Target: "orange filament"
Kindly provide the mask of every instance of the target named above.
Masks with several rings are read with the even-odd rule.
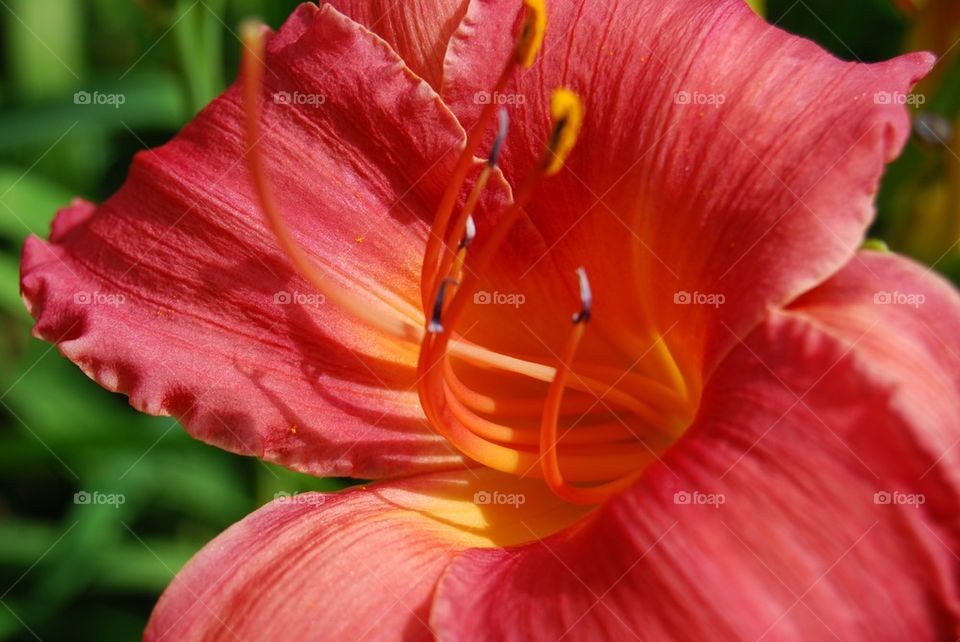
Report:
[[[449,306],[445,300],[444,273],[436,274],[431,281],[437,280],[436,297],[433,301],[434,316],[429,323],[430,335],[423,341],[418,368],[419,381],[418,390],[422,405],[432,424],[466,455],[486,465],[506,472],[535,474],[540,468],[516,430],[476,416],[456,400],[447,383],[445,359],[452,331],[467,301],[474,293],[479,283],[478,274],[483,274],[530,199],[543,176],[557,171],[557,159],[563,160],[572,147],[569,135],[564,133],[570,126],[576,131],[580,122],[579,101],[568,100],[553,112],[557,118],[551,140],[537,171],[524,181],[513,202],[502,215],[459,284]],[[572,475],[595,482],[598,469],[606,476],[620,470],[619,477],[637,469],[656,454],[643,444],[643,450],[637,452],[631,447],[618,444],[607,452],[595,450],[590,454],[573,453],[566,460]],[[593,458],[598,467],[582,469],[584,458]],[[652,412],[647,416],[655,421],[663,419],[663,414]],[[641,404],[638,412],[650,410]],[[604,445],[593,439],[592,444]]]
[[[256,193],[267,220],[283,251],[291,260],[300,273],[330,301],[372,326],[388,334],[412,341],[420,340],[423,330],[410,321],[401,318],[385,316],[362,302],[331,280],[327,280],[295,239],[284,221],[276,202],[259,145],[262,136],[259,118],[262,85],[264,70],[263,60],[264,52],[263,26],[248,22],[242,29],[242,37],[245,48],[243,59],[244,122],[249,149],[247,161],[250,168]]]
[[[244,47],[242,66],[244,109],[244,125],[248,147],[247,160],[259,204],[271,229],[285,254],[303,277],[329,300],[371,327],[396,338],[415,344],[420,344],[425,334],[423,327],[401,313],[387,316],[358,299],[351,293],[323,275],[296,240],[286,224],[276,202],[270,179],[261,152],[259,144],[263,136],[260,125],[261,91],[264,72],[264,55],[263,26],[257,23],[246,23],[241,30]],[[472,344],[454,341],[449,349],[451,353],[469,362],[484,366],[525,374],[531,369],[540,379],[552,377],[553,369],[497,353]]]
[[[491,173],[491,167],[489,164],[484,166],[480,176],[474,185],[468,197],[462,214],[457,220],[452,228],[450,239],[444,243],[446,250],[440,260],[440,266],[437,274],[449,274],[452,266],[456,261],[458,270],[462,270],[465,257],[465,251],[469,245],[466,234],[467,227],[480,196],[485,188]],[[457,245],[452,244],[452,239],[457,239]]]
[[[534,448],[518,448],[514,444],[506,445],[490,440],[475,433],[454,415],[447,401],[444,380],[442,360],[445,354],[436,346],[443,335],[430,333],[424,340],[418,363],[419,380],[418,387],[422,406],[431,425],[468,457],[482,464],[503,472],[525,475],[540,476],[539,455]],[[565,458],[568,478],[578,481],[595,481],[598,470],[621,476],[643,467],[656,457],[654,450],[645,448],[627,450],[615,444],[606,452],[574,452]]]
[[[466,251],[470,244],[476,228],[468,231],[468,227],[472,227],[472,215],[495,167],[507,134],[508,120],[506,111],[502,109],[498,112],[499,118],[499,125],[498,132],[489,157],[471,191],[463,209],[457,218],[445,243],[446,251],[442,258],[437,274],[441,275],[451,273],[451,264],[456,263],[456,267],[453,273],[455,279],[460,279],[466,255]],[[457,249],[452,245],[459,240]],[[433,292],[434,298],[437,292]]]
[[[476,252],[471,244],[476,231],[472,216],[495,169],[497,153],[503,142],[506,119],[504,115],[490,160],[485,164],[455,220],[452,213],[494,109],[488,104],[469,135],[438,208],[425,253],[421,281],[423,310],[433,312],[425,325],[416,322],[412,306],[389,305],[387,315],[324,276],[286,224],[277,203],[259,144],[264,52],[263,27],[248,24],[241,32],[246,49],[243,59],[244,126],[248,145],[248,162],[257,198],[269,227],[298,272],[334,304],[381,333],[420,346],[417,364],[419,399],[430,424],[464,454],[478,463],[512,474],[541,477],[561,497],[573,503],[595,504],[632,483],[675,439],[691,420],[691,403],[683,375],[659,334],[649,347],[650,357],[656,365],[655,377],[591,363],[572,365],[590,312],[586,301],[555,365],[495,351],[454,337],[454,329],[496,254],[544,178],[558,172],[572,149],[583,118],[579,97],[567,90],[558,90],[552,99],[553,131],[537,169],[521,183]],[[450,358],[461,365],[523,377],[546,387],[545,397],[505,398],[473,390],[458,377]],[[526,0],[527,14],[519,42],[494,88],[501,90],[515,65],[529,66],[540,47],[545,16],[542,1]],[[502,423],[508,417],[520,420],[519,426]],[[564,399],[567,387],[574,393]],[[581,273],[581,292],[586,277]]]
[[[543,478],[554,492],[560,497],[572,503],[589,505],[599,503],[611,495],[627,488],[642,474],[642,470],[634,472],[595,486],[581,487],[571,485],[561,473],[558,452],[558,418],[564,389],[571,370],[571,364],[581,341],[589,318],[589,312],[581,314],[575,319],[560,356],[557,374],[551,385],[546,399],[540,434],[540,449]]]
[[[690,421],[690,407],[685,395],[658,381],[630,373],[617,375],[614,369],[593,365],[584,367],[571,379],[571,362],[580,342],[589,312],[589,286],[584,272],[580,272],[584,310],[577,318],[558,365],[546,379],[531,362],[502,369],[525,374],[550,384],[542,406],[539,430],[507,425],[495,420],[509,409],[522,418],[532,411],[530,400],[520,400],[510,409],[509,402],[474,392],[457,377],[446,356],[454,328],[498,250],[521,215],[543,177],[557,173],[570,152],[582,121],[582,105],[574,93],[559,89],[553,99],[554,130],[537,170],[522,183],[513,203],[505,209],[466,269],[461,269],[468,244],[461,244],[455,259],[442,260],[432,280],[437,283],[428,335],[421,346],[418,391],[423,407],[432,425],[469,457],[485,465],[513,474],[542,476],[558,495],[574,503],[595,504],[632,483]],[[614,406],[627,408],[642,423],[639,434],[615,415],[615,421],[579,427],[577,423],[559,432],[560,415],[569,413],[569,404],[564,407],[563,390],[569,386],[596,395],[596,403],[608,396]],[[450,237],[459,238],[475,204],[474,190]],[[662,360],[661,371],[676,366],[668,350],[650,348],[654,359]],[[570,481],[587,482],[591,486],[572,486]],[[515,357],[502,355],[497,358],[507,362]]]
[[[634,413],[641,414],[666,410],[665,403],[672,407],[679,403],[675,394],[658,397],[656,393],[648,395],[641,387],[651,385],[651,381],[641,377],[613,376],[609,379],[595,378],[585,374],[575,378],[568,383],[568,387],[593,395],[593,403],[604,407],[611,406],[624,409]],[[491,351],[469,343],[451,340],[449,354],[481,368],[490,368],[521,375],[536,381],[547,383],[552,382],[557,370],[551,366]],[[640,381],[641,388],[636,390],[622,387],[629,382]],[[687,406],[683,404],[682,409],[684,413],[690,412]],[[648,401],[656,402],[652,409]],[[650,390],[660,391],[659,386]],[[599,372],[608,372],[607,368]],[[585,370],[591,366],[584,366]]]
[[[446,364],[447,382],[451,391],[460,402],[475,412],[485,414],[495,414],[501,417],[521,418],[526,417],[541,417],[543,409],[543,396],[520,398],[504,398],[478,393],[461,382],[448,360]],[[607,412],[606,408],[588,395],[581,394],[574,398],[565,397],[561,415],[576,414],[582,416]]]
[[[436,269],[441,244],[446,237],[448,224],[461,188],[474,161],[474,157],[494,113],[496,100],[489,100],[482,109],[476,122],[468,134],[466,144],[458,160],[451,180],[441,198],[427,241],[421,273],[421,289],[423,310],[429,309],[436,286],[434,279],[437,274],[446,274]],[[506,62],[490,94],[494,96],[502,92],[516,66],[531,67],[542,45],[546,28],[546,12],[543,0],[524,0],[525,10],[524,23],[513,54]]]
[[[535,428],[527,429],[511,427],[485,419],[475,414],[450,392],[448,387],[446,401],[453,415],[474,433],[488,440],[524,446],[534,446],[540,443],[540,430]],[[637,433],[621,422],[614,421],[600,424],[573,427],[566,429],[563,436],[564,444],[573,445],[593,444],[602,445],[618,442],[629,447],[629,442],[636,443]],[[543,400],[540,400],[542,414]]]
[[[442,196],[428,236],[421,272],[421,288],[424,310],[428,309],[435,291],[434,277],[438,273],[438,262],[441,245],[447,237],[447,228],[462,186],[475,160],[475,155],[496,110],[495,101],[491,100],[484,105],[476,122],[468,135],[465,146],[456,164],[453,175]],[[505,66],[490,95],[496,95],[503,90],[517,62],[511,59]],[[489,176],[489,164],[486,164],[481,175],[484,187]],[[480,190],[476,190],[478,199],[482,185]]]
[[[248,147],[247,160],[260,206],[271,229],[285,254],[295,266],[300,274],[330,301],[366,324],[386,334],[414,344],[419,344],[424,336],[424,328],[402,314],[388,316],[374,309],[351,293],[323,275],[296,240],[286,224],[277,204],[259,144],[263,134],[260,124],[261,94],[264,71],[264,55],[263,26],[255,23],[246,23],[241,34],[244,44],[243,69],[244,123]],[[548,382],[554,371],[551,367],[496,353],[481,347],[453,340],[450,347],[451,354],[474,364],[513,372]],[[622,395],[613,390],[609,395],[610,402],[615,404]],[[596,390],[603,390],[603,383],[595,383]]]

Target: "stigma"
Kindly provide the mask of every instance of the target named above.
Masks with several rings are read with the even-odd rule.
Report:
[[[594,310],[593,289],[584,266],[575,271],[580,300],[564,342],[546,363],[531,362],[513,355],[499,355],[483,364],[456,350],[455,335],[466,310],[519,217],[534,198],[543,181],[560,173],[576,146],[584,119],[584,102],[574,90],[560,86],[550,94],[551,126],[540,158],[533,171],[515,186],[513,202],[492,218],[497,223],[480,237],[473,222],[474,208],[496,166],[506,138],[509,120],[504,109],[498,113],[498,128],[487,160],[458,214],[454,213],[456,197],[464,188],[467,167],[492,117],[481,115],[472,131],[436,214],[424,258],[422,280],[424,309],[432,309],[418,359],[418,394],[429,423],[467,457],[511,475],[540,477],[557,495],[574,504],[597,504],[632,484],[689,423],[692,410],[683,390],[653,378],[615,373],[599,364],[575,362]],[[507,66],[530,66],[543,41],[546,18],[543,2],[525,2],[526,15],[513,55]],[[526,378],[539,382],[541,393],[532,397],[501,396],[475,389],[485,381],[493,381],[497,393]],[[668,349],[652,351],[651,359],[665,361],[652,370],[673,371],[678,368]]]
[[[436,210],[424,252],[420,277],[422,321],[378,313],[324,275],[290,232],[276,203],[258,143],[263,134],[259,123],[264,51],[264,27],[250,22],[240,31],[245,49],[242,66],[245,132],[250,148],[247,158],[260,207],[283,252],[300,272],[327,300],[367,325],[402,342],[419,346],[416,386],[420,404],[431,426],[467,457],[483,465],[517,476],[541,478],[554,493],[573,504],[598,504],[632,484],[690,423],[694,407],[680,367],[657,333],[643,361],[642,374],[621,371],[595,358],[584,342],[595,313],[594,289],[583,265],[573,273],[578,299],[570,317],[556,319],[558,326],[566,326],[563,344],[548,347],[549,356],[541,359],[501,352],[468,341],[461,333],[466,307],[478,292],[512,230],[545,181],[560,173],[575,150],[584,122],[584,102],[573,89],[555,88],[549,98],[551,123],[541,131],[526,133],[546,141],[530,173],[515,184],[512,201],[486,220],[496,221],[491,227],[477,226],[477,207],[491,177],[500,177],[499,164],[511,126],[508,111],[486,103],[467,137]],[[499,92],[513,75],[534,64],[544,41],[547,19],[544,0],[525,0],[523,22],[514,47],[492,91]],[[482,143],[492,126],[496,130],[487,156],[468,192],[465,187]]]

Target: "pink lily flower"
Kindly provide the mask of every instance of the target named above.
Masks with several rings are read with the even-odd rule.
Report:
[[[249,27],[243,77],[169,143],[136,156],[124,187],[101,206],[79,200],[58,214],[48,242],[31,237],[24,250],[21,286],[37,332],[104,387],[125,394],[139,411],[176,416],[197,439],[319,476],[342,475],[383,481],[333,494],[308,494],[274,501],[218,536],[183,569],[160,599],[145,635],[147,640],[486,639],[936,640],[959,635],[957,498],[960,487],[960,298],[928,270],[895,255],[861,250],[883,166],[900,152],[911,126],[899,97],[931,68],[932,57],[918,53],[874,66],[841,62],[811,43],[768,26],[740,0],[598,2],[511,0],[442,0],[396,5],[390,0],[338,0],[299,8],[276,34]]]

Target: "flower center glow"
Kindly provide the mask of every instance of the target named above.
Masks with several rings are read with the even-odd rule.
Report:
[[[256,142],[260,139],[259,106],[263,67],[263,31],[258,25],[244,28],[244,93],[247,135],[251,150],[248,159],[262,209],[281,246],[301,274],[332,302],[368,325],[405,342],[420,344],[416,383],[421,404],[431,426],[469,459],[512,475],[542,477],[557,495],[573,503],[596,504],[629,485],[678,438],[690,423],[697,402],[662,335],[652,330],[641,361],[643,374],[625,373],[608,365],[575,359],[592,313],[592,293],[587,273],[579,268],[580,306],[563,344],[550,364],[484,348],[456,335],[468,301],[472,301],[492,261],[543,180],[560,171],[577,140],[583,117],[581,99],[568,89],[555,89],[551,99],[553,127],[539,165],[515,188],[513,202],[497,215],[495,227],[483,238],[478,238],[472,216],[493,172],[507,132],[508,116],[489,100],[470,132],[438,207],[425,249],[420,280],[421,302],[426,318],[421,326],[398,314],[394,318],[371,310],[350,293],[327,280],[291,235],[278,209]],[[542,0],[525,0],[526,15],[518,42],[490,94],[500,93],[517,68],[533,65],[546,30],[546,16]],[[497,135],[488,159],[455,218],[453,214],[483,138],[496,116],[498,122]],[[534,381],[537,394],[520,398],[509,391]],[[476,381],[496,381],[492,392],[478,388]]]

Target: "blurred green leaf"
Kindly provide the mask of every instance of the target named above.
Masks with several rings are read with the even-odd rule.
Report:
[[[17,257],[7,254],[0,254],[0,310],[19,317],[25,320],[29,318],[19,293],[19,261]]]
[[[146,71],[121,81],[105,79],[88,83],[73,93],[61,95],[58,100],[7,113],[0,121],[0,154],[9,153],[25,147],[47,149],[61,136],[67,133],[127,133],[131,130],[154,129],[176,130],[183,122],[187,113],[187,101],[180,80],[170,72]]]
[[[196,552],[196,542],[178,542],[162,539],[158,540],[147,539],[142,542],[131,536],[131,540],[115,546],[111,551],[109,560],[103,559],[96,580],[98,585],[104,589],[124,591],[140,591],[151,594],[161,592],[173,577]]]
[[[889,59],[900,53],[900,45],[904,35],[906,22],[891,0],[861,0],[841,2],[834,0],[766,0],[766,18],[779,27],[812,39],[841,58],[847,60],[876,61]]]
[[[0,165],[0,237],[19,243],[30,233],[46,237],[49,231],[49,225],[57,209],[68,205],[72,198],[70,191],[31,172],[29,168],[18,168]]]
[[[5,9],[6,35],[5,44],[15,93],[19,101],[30,101],[49,98],[67,92],[80,85],[85,72],[82,7],[76,0],[6,0]]]
[[[225,0],[207,0],[203,3],[198,3],[193,0],[178,0],[176,4],[177,21],[174,28],[174,33],[180,57],[182,68],[190,89],[193,112],[198,111],[216,97],[224,88],[223,74],[222,39],[223,26],[218,15],[222,15],[225,4]]]
[[[12,518],[7,518],[0,522],[0,564],[6,565],[13,564],[26,568],[40,558],[60,537],[64,530],[50,522]]]

